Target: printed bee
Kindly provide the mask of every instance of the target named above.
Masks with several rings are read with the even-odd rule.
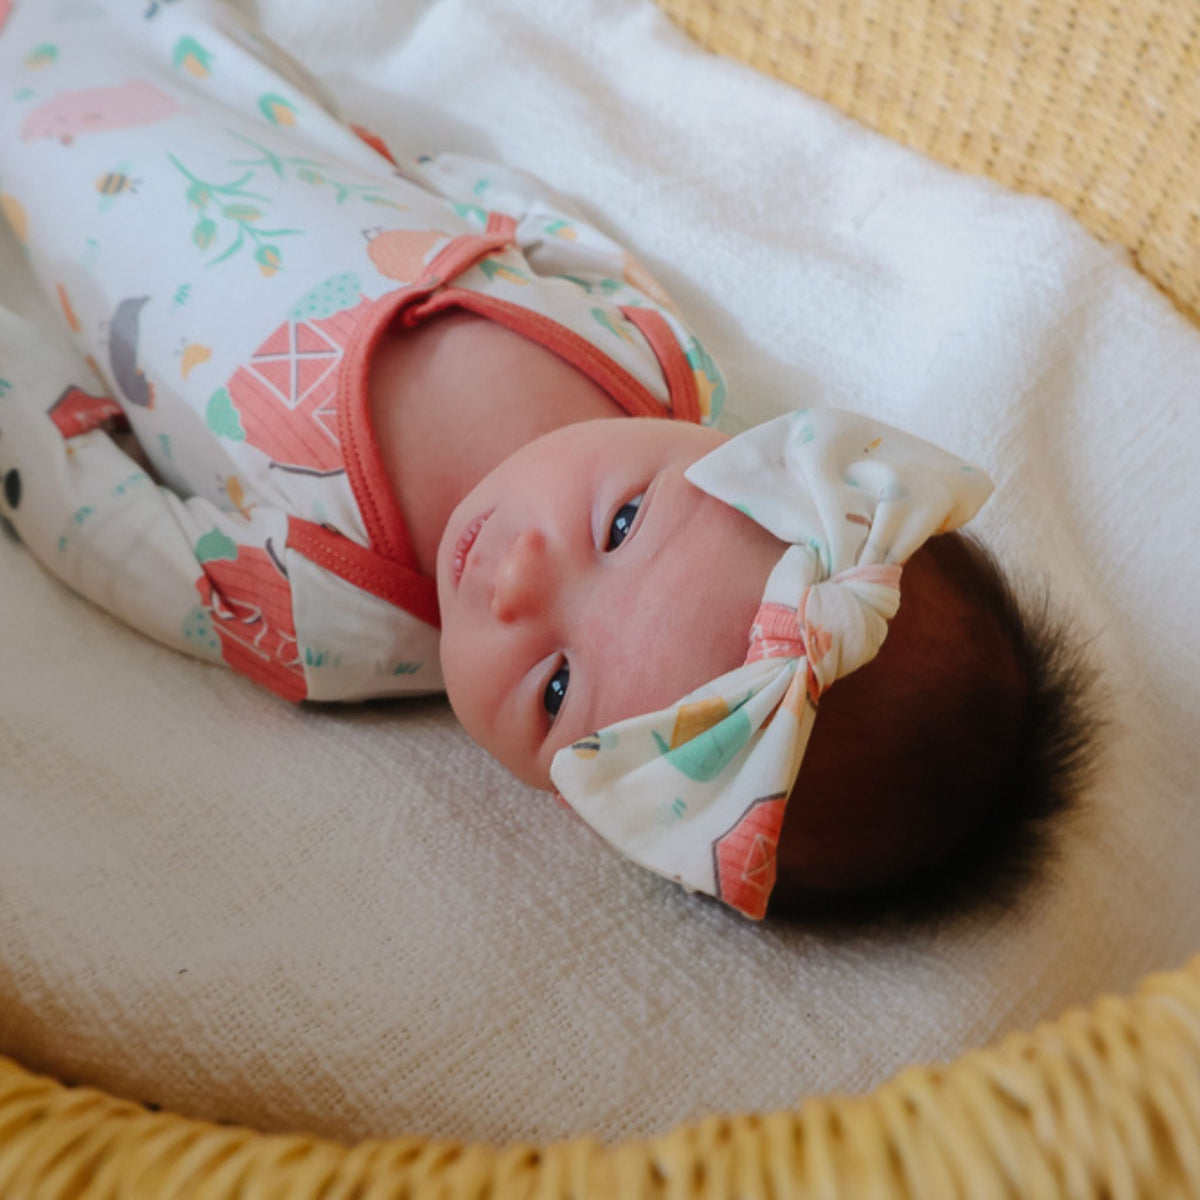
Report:
[[[573,744],[571,748],[579,757],[587,759],[595,757],[603,749],[598,733],[586,737]]]
[[[617,744],[618,736],[610,730],[593,732],[571,745],[571,749],[579,758],[592,759],[602,751],[610,750]]]
[[[101,198],[101,210],[106,211],[118,196],[125,194],[136,194],[141,181],[129,175],[130,165],[122,162],[113,170],[98,176],[94,185]]]

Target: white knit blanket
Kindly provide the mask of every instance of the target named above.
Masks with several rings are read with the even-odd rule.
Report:
[[[646,0],[259,0],[261,24],[323,78],[346,112],[409,151],[450,148],[507,161],[541,175],[632,248],[676,296],[730,381],[730,431],[817,397],[878,415],[982,464],[999,486],[975,527],[1022,576],[1048,579],[1105,666],[1113,700],[1100,777],[1083,816],[1063,828],[1061,867],[1002,918],[957,920],[925,933],[830,934],[752,925],[625,862],[554,802],[515,783],[468,741],[442,701],[293,709],[225,669],[196,663],[139,637],[68,593],[14,544],[0,542],[0,1049],[30,1065],[194,1114],[351,1137],[408,1132],[493,1140],[653,1133],[708,1111],[787,1107],[811,1091],[866,1089],[911,1060],[948,1057],[1181,961],[1199,945],[1200,659],[1195,619],[1200,547],[1200,337],[1116,250],[1097,245],[1053,205],[948,172],[863,130],[798,92],[697,50]],[[0,246],[0,303],[36,315],[20,247],[6,233]]]

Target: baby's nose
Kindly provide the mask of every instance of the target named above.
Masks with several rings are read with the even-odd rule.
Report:
[[[537,530],[525,530],[514,539],[498,565],[495,573],[491,606],[494,615],[501,621],[510,622],[539,613],[549,598],[551,575],[547,543],[543,534]]]

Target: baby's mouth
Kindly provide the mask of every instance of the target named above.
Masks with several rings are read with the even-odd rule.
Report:
[[[464,529],[457,540],[452,562],[452,573],[454,585],[457,589],[466,564],[467,558],[484,524],[495,511],[494,507],[474,518]]]

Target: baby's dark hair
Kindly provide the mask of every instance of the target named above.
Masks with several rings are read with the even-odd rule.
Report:
[[[992,555],[977,542],[957,533],[933,538],[905,565],[901,606],[877,659],[837,683],[822,697],[811,741],[786,816],[778,851],[778,877],[769,917],[928,920],[968,908],[1005,906],[1051,861],[1051,821],[1077,803],[1098,739],[1096,680],[1084,648],[1044,596],[1023,603]]]

